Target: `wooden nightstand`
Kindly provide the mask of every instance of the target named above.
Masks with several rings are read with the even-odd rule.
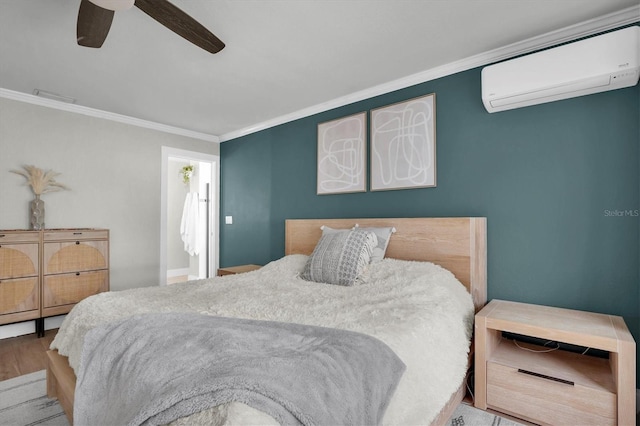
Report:
[[[616,316],[497,300],[493,300],[475,316],[475,407],[485,410],[489,408],[540,424],[577,425],[635,425],[636,344],[623,319]],[[521,345],[540,352],[532,352],[518,348],[512,341],[502,338],[502,331],[609,352],[609,359],[562,350],[548,351],[549,347]]]
[[[250,272],[261,268],[261,265],[249,264],[248,265],[244,265],[222,268],[218,269],[218,276],[232,275],[241,273]]]

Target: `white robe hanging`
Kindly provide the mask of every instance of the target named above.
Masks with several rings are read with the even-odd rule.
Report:
[[[196,192],[191,192],[186,195],[180,229],[180,233],[184,244],[184,250],[192,256],[199,254],[200,241],[199,222],[199,194]]]

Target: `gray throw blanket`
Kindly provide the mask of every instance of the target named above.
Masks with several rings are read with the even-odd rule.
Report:
[[[283,424],[324,425],[371,425],[380,423],[390,399],[405,369],[405,365],[388,346],[373,337],[349,331],[287,323],[206,316],[197,314],[166,313],[139,315],[95,328],[86,335],[76,384],[74,414],[74,425],[118,425],[163,424],[221,404],[237,401],[267,413]]]

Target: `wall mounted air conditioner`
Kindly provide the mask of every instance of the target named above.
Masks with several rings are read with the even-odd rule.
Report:
[[[491,113],[600,92],[633,86],[638,82],[640,74],[640,27],[634,26],[532,54],[486,67],[482,71],[482,99],[487,111]]]

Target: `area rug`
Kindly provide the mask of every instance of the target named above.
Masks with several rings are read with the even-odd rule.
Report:
[[[0,426],[27,426],[34,425],[53,426],[69,426],[67,419],[57,400],[49,399],[46,395],[46,378],[45,369],[37,372],[21,376],[8,380],[0,382]],[[464,404],[460,404],[446,426],[519,426],[519,424],[492,414],[479,410]]]
[[[44,369],[36,372],[0,382],[0,425],[7,426],[45,425],[52,426],[68,426],[69,424],[63,411],[57,400],[49,399],[46,395],[46,374]]]
[[[465,404],[459,404],[458,406],[449,420],[447,426],[522,426],[521,424],[475,408]]]

